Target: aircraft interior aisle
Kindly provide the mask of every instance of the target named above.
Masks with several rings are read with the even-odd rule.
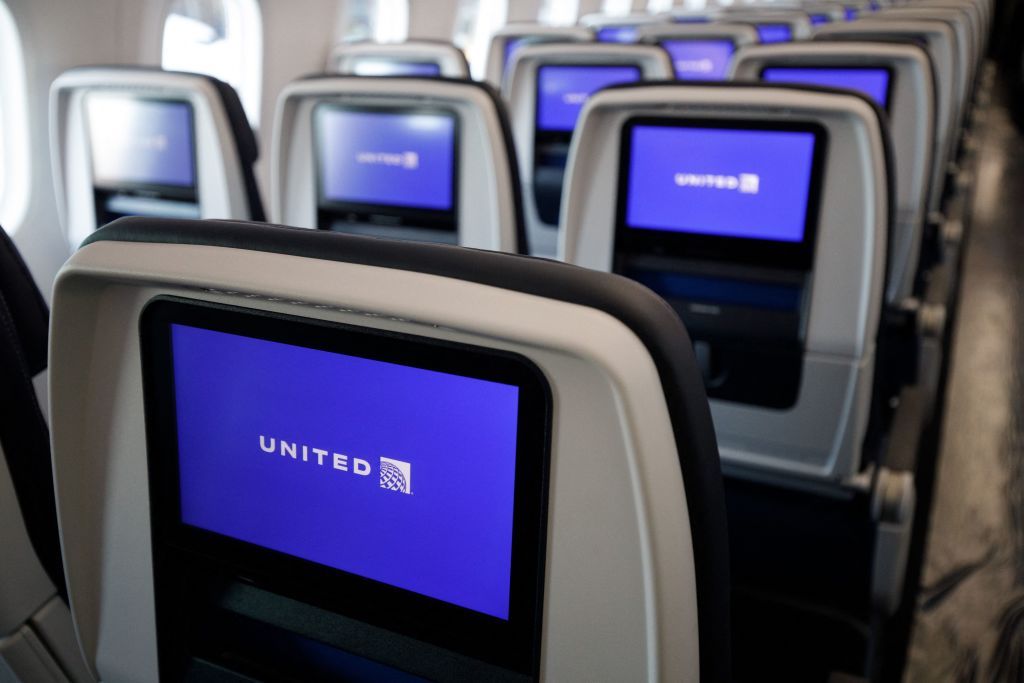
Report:
[[[1024,137],[1010,120],[1004,82],[986,108],[979,108],[977,127],[981,137],[973,218],[966,250],[931,524],[906,677],[908,683],[1024,680],[1024,373],[1024,229]]]

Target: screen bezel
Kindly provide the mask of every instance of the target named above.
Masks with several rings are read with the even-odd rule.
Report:
[[[110,89],[89,92],[85,94],[83,105],[85,136],[88,149],[90,174],[94,189],[118,192],[133,192],[150,195],[157,195],[164,198],[185,200],[193,202],[197,201],[198,183],[198,152],[195,119],[195,107],[188,98],[142,95]],[[187,111],[191,142],[190,153],[192,180],[191,185],[183,185],[141,182],[128,180],[100,181],[97,177],[94,152],[95,143],[93,133],[91,119],[93,115],[91,103],[102,98],[113,98],[138,103],[184,105]]]
[[[796,81],[764,81],[764,72],[773,69],[794,69],[817,70],[850,71],[862,71],[869,70],[886,72],[887,76],[885,99],[885,104],[876,102],[865,93],[853,88],[845,88],[839,85],[825,86],[844,90],[848,90],[867,97],[881,109],[887,113],[891,113],[892,98],[895,91],[894,84],[896,77],[895,69],[890,65],[872,64],[854,65],[848,64],[838,65],[778,62],[763,64],[758,73],[758,80],[779,85],[805,85],[820,88],[820,84],[803,83]]]
[[[351,222],[360,222],[383,226],[401,226],[457,232],[460,202],[461,118],[455,109],[438,106],[402,106],[354,105],[326,100],[314,104],[311,114],[314,174],[317,209],[337,214],[348,214]],[[322,138],[321,121],[326,112],[333,111],[398,115],[440,115],[450,118],[453,123],[453,150],[451,176],[451,209],[435,209],[405,205],[342,201],[328,198],[325,194],[323,184],[323,165],[325,161],[325,151],[320,143]]]
[[[535,82],[533,123],[534,122],[535,137],[550,136],[559,139],[571,137],[579,120],[579,114],[573,126],[569,130],[545,128],[540,125],[540,106],[542,93],[541,87],[544,69],[556,68],[560,69],[565,68],[628,68],[634,70],[637,77],[636,81],[626,81],[605,86],[593,92],[598,92],[614,85],[625,83],[633,83],[643,81],[644,77],[642,66],[634,62],[619,62],[577,63],[545,63],[537,66]],[[581,112],[586,103],[581,106]],[[593,93],[587,96],[592,97]]]
[[[720,120],[701,118],[682,118],[639,116],[627,120],[621,128],[615,219],[615,248],[616,262],[620,256],[651,255],[692,260],[714,261],[788,270],[810,270],[813,263],[820,215],[829,135],[825,127],[815,122]],[[799,243],[740,237],[730,237],[630,227],[626,220],[633,129],[642,126],[668,128],[734,130],[811,133],[816,137],[810,172],[811,177],[805,214],[803,238]]]
[[[539,670],[545,557],[552,392],[542,372],[531,360],[514,353],[398,333],[178,297],[159,296],[149,302],[140,316],[140,339],[143,368],[154,567],[156,582],[158,635],[174,640],[173,625],[161,620],[163,600],[176,600],[173,595],[160,597],[162,559],[176,553],[199,557],[260,588],[536,678]],[[173,356],[171,328],[178,324],[514,385],[520,388],[517,434],[509,618],[503,619],[183,523],[181,517]]]

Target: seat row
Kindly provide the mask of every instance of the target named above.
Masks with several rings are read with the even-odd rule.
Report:
[[[54,462],[63,562],[55,561],[36,513],[24,515],[33,545],[58,589],[65,568],[78,637],[93,673],[110,680],[152,680],[231,667],[269,677],[284,662],[310,675],[380,676],[379,664],[431,679],[728,680],[730,663],[728,554],[732,555],[733,632],[740,678],[790,674],[802,665],[870,674],[882,624],[900,603],[915,512],[915,441],[930,413],[924,346],[937,343],[925,305],[935,270],[954,266],[939,229],[951,209],[983,44],[952,29],[976,5],[940,0],[958,19],[885,18],[891,8],[855,22],[822,26],[818,35],[857,39],[740,47],[729,84],[670,82],[673,61],[655,45],[531,44],[515,50],[503,99],[487,86],[449,79],[324,76],[296,81],[279,98],[271,157],[271,219],[320,231],[180,220],[201,217],[263,218],[252,172],[257,148],[232,91],[211,78],[151,70],[79,69],[59,78],[53,89],[53,154],[65,228],[73,246],[86,239],[57,282],[51,354]],[[830,641],[804,662],[765,662],[766,643],[815,642]],[[424,240],[510,252],[547,253],[584,268],[416,243]],[[22,510],[40,479],[22,465],[9,467]],[[7,462],[30,462],[38,453],[0,435]],[[340,503],[324,485],[365,486]],[[179,220],[132,219],[93,232],[112,219],[136,213]],[[843,90],[764,82],[777,80],[853,86]],[[341,538],[362,556],[323,550]],[[636,83],[598,90],[626,71]],[[411,238],[402,244],[332,233]],[[463,571],[493,553],[493,570]],[[774,619],[787,625],[776,637],[760,628]],[[462,379],[432,385],[416,372]],[[431,567],[426,583],[401,566]],[[513,401],[493,387],[514,386]]]

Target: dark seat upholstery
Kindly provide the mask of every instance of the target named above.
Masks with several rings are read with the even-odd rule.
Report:
[[[6,232],[0,229],[0,445],[5,456],[32,545],[48,575],[62,596],[66,594],[55,508],[48,427],[33,384],[33,378],[46,369],[49,314],[46,304],[23,260]]]

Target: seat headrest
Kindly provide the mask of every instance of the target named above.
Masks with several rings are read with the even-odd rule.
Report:
[[[801,342],[805,354],[853,358],[873,355],[884,303],[891,202],[891,167],[883,113],[863,95],[832,89],[732,82],[695,84],[655,83],[615,86],[597,93],[585,106],[570,151],[561,220],[563,234],[558,256],[571,263],[612,272],[634,273],[675,300],[699,301],[694,292],[712,294],[698,283],[654,279],[650,272],[680,271],[759,284],[752,270],[800,274],[810,295]],[[765,433],[740,415],[750,406],[714,401],[719,438],[730,464],[752,465],[745,458]],[[859,447],[838,458],[833,441],[815,447],[813,476],[837,478],[859,471]],[[792,448],[775,441],[757,455],[757,468],[785,471],[796,457],[810,474],[810,448],[794,457]],[[800,416],[821,407],[800,394],[787,412],[772,411],[772,415]],[[743,217],[770,214],[771,220],[750,222]],[[692,215],[673,209],[680,201],[693,209]],[[791,218],[780,224],[777,219],[787,211]]]
[[[343,74],[372,76],[399,75],[441,76],[451,78],[470,78],[469,65],[464,53],[451,43],[439,40],[418,39],[397,43],[376,43],[371,41],[338,44],[332,48],[327,64],[327,71]]]
[[[89,102],[85,95],[96,92],[145,102],[148,107],[162,106],[159,100],[173,100],[169,106],[189,110],[189,128],[176,121],[175,135],[188,135],[193,147],[181,162],[192,162],[189,179],[172,182],[133,178],[110,179],[103,189],[118,197],[118,209],[109,211],[115,215],[151,211],[192,211],[198,216],[263,220],[265,216],[253,167],[260,156],[257,140],[234,87],[207,74],[163,70],[159,68],[129,65],[75,67],[61,74],[52,84],[50,94],[50,142],[59,212],[71,247],[75,247],[101,223],[110,220],[104,200],[97,201],[87,109]],[[158,201],[132,196],[126,199],[117,193],[131,192],[140,183],[159,195]],[[135,120],[142,120],[137,110],[132,112]],[[153,124],[169,126],[168,122]]]
[[[569,556],[576,563],[576,540],[564,535],[574,522],[564,514],[583,491],[622,466],[623,453],[578,440],[583,417],[593,430],[593,414],[582,403],[593,394],[598,414],[621,401],[653,405],[622,419],[649,421],[663,414],[672,451],[657,455],[641,444],[636,452],[653,469],[640,472],[634,486],[647,487],[647,475],[670,462],[682,476],[685,503],[671,485],[651,494],[653,564],[689,532],[697,588],[692,596],[699,627],[699,642],[671,644],[672,653],[652,643],[672,671],[683,671],[698,654],[704,680],[729,680],[728,561],[720,464],[703,385],[684,327],[675,312],[646,288],[624,279],[550,261],[442,245],[382,240],[334,233],[226,221],[204,222],[131,218],[118,220],[92,235],[59,276],[55,300],[54,403],[61,420],[54,426],[57,481],[72,596],[96,595],[80,602],[76,617],[87,656],[107,646],[97,640],[97,624],[121,615],[142,620],[134,638],[148,638],[151,603],[129,604],[90,567],[98,553],[109,561],[139,551],[108,535],[95,546],[104,510],[72,515],[84,503],[82,485],[106,470],[116,478],[145,476],[145,465],[125,454],[137,453],[142,415],[136,400],[122,401],[141,390],[137,366],[139,314],[153,298],[168,295],[209,302],[234,300],[234,306],[267,311],[283,306],[309,317],[403,334],[500,349],[532,359],[550,383],[557,403],[551,461],[593,469],[585,478],[559,475],[554,484],[566,508],[553,510],[549,579],[561,587],[544,598],[555,619],[550,627],[565,635],[573,620],[563,609]],[[84,457],[100,444],[82,439],[70,389],[91,362],[84,347],[72,343],[73,330],[80,336],[92,328],[87,336],[109,352],[112,336],[131,338],[120,366],[85,390],[105,395],[107,380],[124,381],[126,392],[96,407],[127,437],[97,464]],[[127,508],[146,504],[144,497],[111,490],[107,510],[138,534],[147,520],[134,518]],[[608,335],[580,336],[582,320],[607,331],[609,325],[626,333],[610,354],[585,350]],[[622,382],[615,401],[605,403],[605,390],[578,380],[603,367]],[[135,302],[104,321],[87,311],[126,295]],[[688,608],[681,604],[658,615],[672,633]],[[677,569],[659,577],[657,591],[679,589]],[[645,442],[661,429],[635,426],[626,438]],[[554,667],[566,674],[592,660],[575,656]],[[649,362],[655,383],[634,384]],[[635,513],[592,508],[582,516]],[[577,585],[585,592],[605,581],[592,576],[591,587]],[[628,483],[617,475],[607,481],[617,486]],[[95,287],[100,281],[120,284],[112,288]],[[118,563],[127,575],[133,563]],[[141,574],[123,580],[148,580]],[[118,275],[129,267],[135,275]]]
[[[278,100],[271,167],[271,207],[274,220],[308,228],[320,227],[318,216],[319,154],[328,152],[328,146],[315,147],[313,143],[317,105],[379,109],[383,115],[414,115],[426,109],[456,118],[453,169],[445,169],[453,175],[454,231],[444,235],[452,241],[465,246],[512,252],[527,252],[527,237],[522,213],[521,186],[508,113],[496,90],[486,83],[458,78],[369,77],[320,74],[297,80],[285,87]],[[373,234],[429,240],[412,230],[405,230],[405,223],[399,228],[384,226]],[[393,197],[376,209],[381,215],[403,211]],[[409,228],[419,228],[414,217],[407,220]]]
[[[812,41],[792,44],[754,45],[743,48],[734,58],[733,79],[743,81],[755,80],[829,85],[854,88],[869,96],[887,112],[889,136],[893,143],[895,216],[893,227],[888,298],[892,301],[910,296],[914,286],[933,163],[932,151],[942,139],[937,136],[933,71],[927,54],[917,45],[889,43]]]

